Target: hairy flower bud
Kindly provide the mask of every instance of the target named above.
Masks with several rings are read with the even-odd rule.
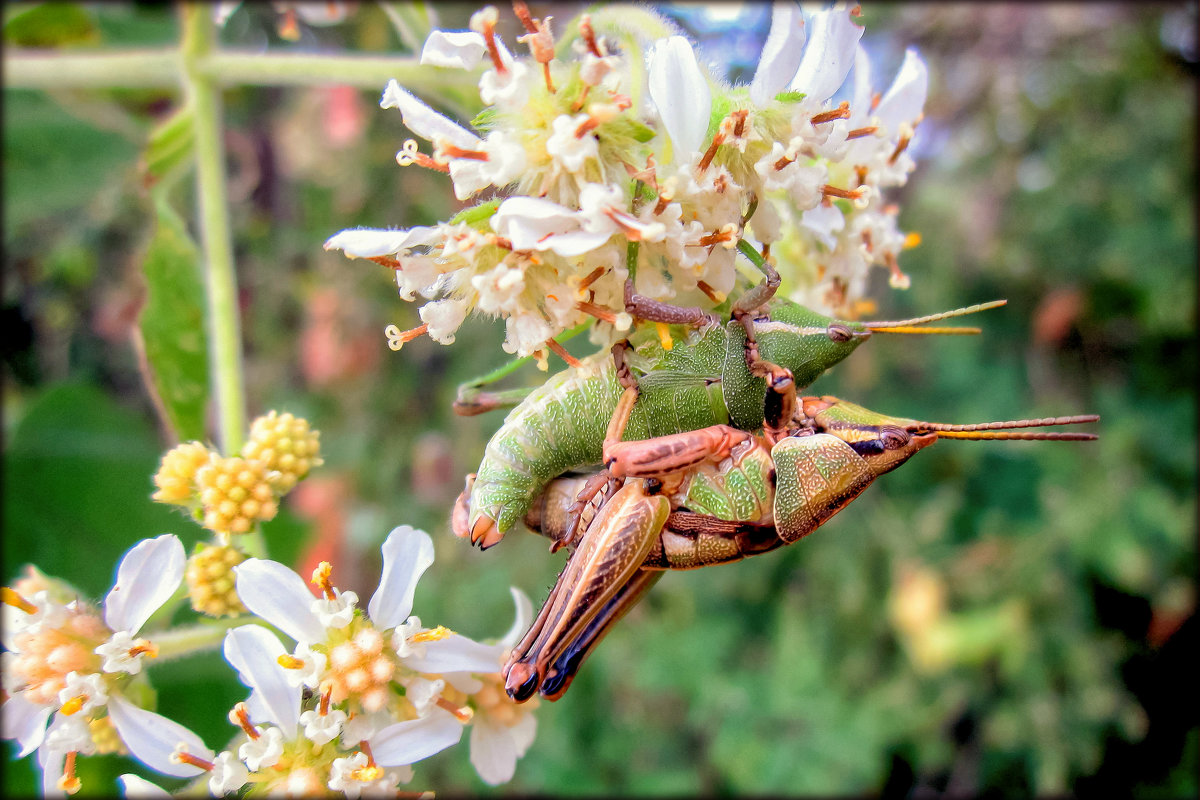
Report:
[[[273,410],[266,415],[259,417],[253,421],[249,438],[242,450],[243,457],[261,464],[268,470],[279,474],[270,478],[273,486],[281,494],[291,490],[300,479],[306,476],[312,467],[318,466],[323,462],[319,455],[319,432],[311,430],[308,422],[289,413],[279,414]]]
[[[153,480],[158,489],[151,497],[155,501],[180,505],[189,505],[194,501],[197,494],[195,480],[197,471],[207,463],[212,453],[206,446],[198,442],[188,442],[177,446],[169,451],[163,456],[160,467]]]
[[[188,559],[185,574],[185,579],[191,604],[195,611],[212,617],[235,616],[246,612],[236,593],[236,578],[233,568],[247,559],[247,555],[230,546],[207,546],[201,545],[200,549]]]
[[[243,534],[249,532],[255,522],[271,520],[278,511],[277,499],[265,465],[261,462],[238,457],[225,458],[214,455],[195,475],[202,508],[204,527],[222,534]]]

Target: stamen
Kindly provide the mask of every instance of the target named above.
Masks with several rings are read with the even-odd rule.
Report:
[[[151,658],[157,658],[159,653],[158,647],[152,643],[143,640],[143,643],[137,645],[129,649],[129,656],[133,658],[141,655],[145,655]]]
[[[705,294],[713,303],[718,304],[722,303],[726,298],[725,294],[717,291],[701,279],[697,284],[697,288]]]
[[[616,320],[615,315],[607,309],[590,302],[581,301],[576,303],[576,309],[582,312],[590,315],[602,321],[610,324],[614,324]]]
[[[723,132],[718,131],[708,149],[697,166],[697,174],[702,174],[708,167],[716,154],[717,150],[724,141],[724,136]]]
[[[521,0],[514,0],[513,5],[514,12],[525,28],[528,33],[536,33],[538,28],[531,16],[526,3]]]
[[[301,669],[305,667],[306,662],[289,654],[282,654],[275,659],[279,665],[286,669]]]
[[[327,561],[321,561],[314,570],[310,579],[310,582],[321,590],[327,600],[332,600],[336,599],[336,595],[333,589],[330,579],[332,571],[332,565]]]
[[[82,694],[72,698],[63,704],[60,709],[60,713],[66,716],[70,716],[80,711],[82,707],[87,700],[87,696]]]
[[[873,253],[873,238],[870,230],[864,230],[862,233],[862,239],[865,250],[869,253]]]
[[[548,339],[546,342],[547,347],[566,362],[572,368],[576,368],[581,365],[578,359],[573,356],[558,342],[553,339]]]
[[[584,14],[581,18],[579,24],[579,31],[589,51],[597,58],[602,58],[603,54],[600,50],[595,35],[594,30],[591,24],[590,15]]]
[[[396,155],[396,161],[400,166],[405,167],[414,164],[421,167],[445,173],[449,173],[449,166],[419,151],[418,146],[415,140],[409,139],[404,142],[401,149]]]
[[[404,344],[427,333],[428,329],[428,322],[407,331],[400,331],[396,325],[390,325],[385,328],[385,336],[387,337],[389,348],[394,351],[399,351]],[[316,579],[316,574],[314,571],[314,584]]]
[[[39,609],[17,592],[9,587],[5,586],[0,589],[0,599],[3,603],[14,607],[28,614],[35,614]]]
[[[527,5],[521,0],[513,0],[514,11],[528,33],[518,38],[518,42],[527,43],[535,60],[542,64],[544,77],[548,91],[552,94],[556,91],[550,75],[549,62],[555,58],[554,43],[549,24],[552,17],[547,17],[542,20],[534,20],[530,14]]]
[[[773,164],[773,168],[777,171],[779,171],[795,161],[795,157],[788,157],[786,154]]]
[[[670,334],[669,328],[667,324],[662,322],[654,322],[656,330],[664,351],[671,351],[673,348],[673,340]]]
[[[878,130],[878,126],[867,126],[865,127],[853,129],[847,133],[846,138],[848,140],[856,139],[875,134]]]
[[[378,256],[374,257],[369,257],[367,259],[376,263],[394,270],[398,270],[402,269],[402,264],[399,260],[386,256]]]
[[[206,771],[211,771],[214,767],[214,762],[195,756],[187,752],[187,745],[181,742],[177,745],[175,750],[170,757],[171,763],[185,764],[193,766]]]
[[[501,57],[495,38],[495,28],[497,20],[494,8],[488,7],[472,18],[472,24],[478,19],[482,30],[477,31],[484,37],[494,69],[501,75],[506,73],[507,69]]]
[[[900,128],[901,134],[897,146],[886,162],[890,165],[894,164],[898,157],[902,154],[909,144],[914,133],[912,127],[906,124],[902,124]]]
[[[460,158],[484,161],[490,161],[489,154],[483,151],[462,149],[451,143],[443,141],[439,145],[439,150],[441,154],[450,158]]]
[[[357,780],[364,781],[374,781],[379,779],[383,774],[383,770],[376,763],[368,741],[364,740],[359,743],[359,748],[367,758],[367,764],[363,767],[350,773],[351,777]]]
[[[578,112],[583,106],[587,98],[591,88],[591,86],[585,83],[583,90],[578,98],[571,106],[572,113]]]
[[[64,775],[57,781],[57,786],[67,794],[73,794],[79,791],[82,785],[80,780],[75,774],[77,751],[72,750],[66,753],[64,764]]]
[[[861,188],[850,190],[844,189],[827,184],[821,186],[821,191],[824,198],[836,197],[845,199],[856,200],[860,199],[863,195]]]
[[[729,248],[736,246],[737,231],[735,226],[731,223],[727,223],[717,230],[712,233],[701,237],[698,242],[698,246],[713,246],[717,244],[721,244]]]
[[[857,165],[854,167],[858,186],[864,185],[868,176],[869,168],[865,165]]]
[[[919,232],[913,231],[906,234],[902,247],[904,249],[909,249],[917,247],[921,244],[922,238]]]
[[[811,124],[815,125],[839,119],[848,119],[851,114],[848,101],[843,101],[837,109],[824,112],[814,115],[810,120]]]
[[[326,716],[329,712],[331,702],[332,688],[332,684],[321,694],[319,706],[319,716]]]
[[[601,124],[601,120],[594,116],[589,116],[588,119],[581,123],[576,129],[574,133],[575,138],[581,139]]]
[[[246,706],[244,702],[239,702],[234,706],[229,715],[229,719],[231,723],[237,725],[253,740],[259,739],[262,735],[258,729],[251,723]]]
[[[593,283],[605,274],[607,268],[603,267],[597,267],[582,280],[577,288],[580,291],[584,291]]]
[[[433,629],[416,633],[409,637],[407,641],[414,644],[419,643],[437,641],[447,638],[454,634],[452,631],[441,625]]]
[[[447,700],[442,696],[438,696],[435,701],[436,705],[454,715],[458,720],[464,724],[470,722],[475,712],[468,706],[459,706]]]
[[[877,91],[872,97],[870,105],[870,111],[874,112],[880,104],[882,95]]]
[[[889,285],[894,288],[907,289],[911,284],[911,278],[901,271],[894,253],[886,253],[884,257],[886,265],[891,272],[889,279]]]

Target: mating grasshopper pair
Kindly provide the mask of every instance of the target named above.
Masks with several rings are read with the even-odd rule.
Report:
[[[793,542],[818,528],[875,480],[939,438],[1085,440],[1093,434],[1016,432],[1010,429],[1095,421],[1094,415],[958,426],[887,417],[835,398],[797,397],[797,392],[875,333],[976,333],[978,329],[914,327],[999,305],[1002,301],[901,322],[865,323],[832,320],[786,300],[772,299],[771,269],[767,280],[734,303],[730,321],[722,327],[699,311],[639,300],[626,282],[627,307],[641,319],[699,324],[683,345],[666,350],[652,340],[614,346],[612,360],[598,356],[552,378],[521,401],[489,443],[477,475],[471,475],[452,515],[454,532],[486,548],[494,545],[517,520],[574,551],[537,618],[504,667],[507,692],[520,702],[538,692],[553,700],[562,695],[584,659],[619,618],[632,607],[666,569],[689,569],[736,560]],[[585,478],[560,477],[566,472],[602,462],[605,469]]]

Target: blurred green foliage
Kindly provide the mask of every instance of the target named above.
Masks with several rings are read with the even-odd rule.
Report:
[[[597,650],[562,701],[538,707],[539,736],[509,785],[492,791],[472,774],[465,744],[419,765],[415,785],[448,794],[811,794],[936,792],[1014,796],[1121,789],[1152,797],[1197,791],[1196,620],[1195,59],[1165,46],[1162,31],[1188,22],[1183,5],[941,5],[868,7],[866,42],[879,48],[876,75],[891,75],[904,46],[916,45],[930,65],[930,96],[917,141],[920,168],[899,197],[902,225],[924,239],[901,260],[914,285],[906,294],[876,286],[881,318],[908,316],[1003,297],[1009,306],[980,318],[983,337],[877,342],[819,381],[811,391],[845,396],[882,413],[953,422],[1099,412],[1101,440],[1092,445],[944,442],[884,479],[805,543],[733,566],[667,576]],[[251,416],[275,407],[307,417],[321,433],[325,466],[305,483],[322,486],[266,527],[273,557],[293,564],[314,543],[336,554],[337,583],[369,598],[378,574],[378,544],[394,524],[421,525],[435,537],[438,559],[416,593],[420,618],[481,638],[501,635],[512,619],[507,586],[520,586],[540,604],[563,562],[533,536],[513,536],[486,554],[453,540],[446,521],[463,474],[474,469],[500,417],[453,418],[454,386],[501,363],[499,324],[477,319],[447,349],[422,338],[391,355],[381,329],[417,325],[416,309],[397,299],[390,271],[321,251],[323,240],[343,227],[429,224],[457,210],[440,175],[395,167],[392,157],[407,134],[396,114],[377,110],[378,92],[230,88],[226,93],[227,139]],[[191,521],[148,501],[157,457],[168,447],[130,345],[155,214],[134,165],[151,130],[178,101],[169,93],[4,91],[4,555],[6,580],[27,560],[98,597],[108,590],[119,555],[138,539],[174,531],[190,546],[202,533]],[[27,45],[99,40],[109,48],[172,41],[173,12],[145,5],[72,8],[60,33],[27,14],[6,13],[6,43]],[[182,669],[156,668],[161,708],[218,745],[229,732],[219,712],[242,692],[214,655]],[[342,27],[305,29],[297,48],[399,49],[378,7],[364,6]],[[275,40],[269,5],[238,10],[223,34],[229,44]],[[96,791],[130,762],[94,758],[84,792]],[[469,6],[441,8],[444,27],[464,28]],[[169,196],[186,218],[193,198],[186,179]],[[26,765],[5,790],[28,791]]]

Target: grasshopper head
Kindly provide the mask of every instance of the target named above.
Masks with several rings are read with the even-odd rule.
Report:
[[[769,303],[767,317],[754,322],[755,334],[762,358],[791,370],[798,387],[808,386],[825,371],[843,360],[862,343],[877,333],[920,334],[978,334],[980,329],[967,327],[920,327],[927,323],[977,312],[1005,304],[1002,300],[913,319],[896,321],[863,322],[840,320],[825,316],[788,300],[778,298]]]
[[[1090,441],[1097,438],[1096,434],[1065,432],[1035,432],[1016,429],[1094,422],[1100,417],[1089,415],[993,422],[965,425],[929,422],[882,415],[838,398],[827,396],[800,398],[803,416],[817,432],[835,435],[856,450],[868,463],[877,477],[899,466],[919,450],[932,444],[940,438],[986,440]]]

